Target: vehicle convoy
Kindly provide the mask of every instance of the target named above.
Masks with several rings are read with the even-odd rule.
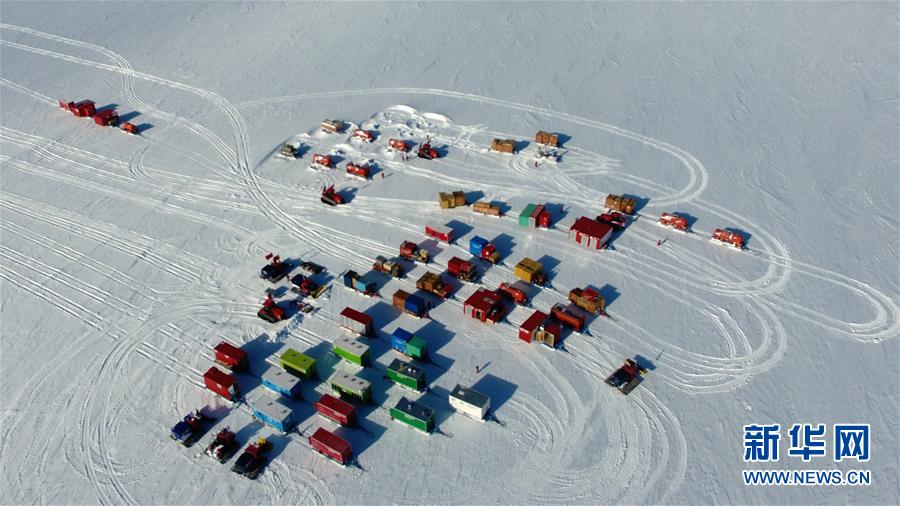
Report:
[[[641,376],[646,373],[646,369],[638,365],[634,360],[626,359],[623,365],[604,380],[607,384],[616,388],[622,393],[626,395],[630,393],[641,381]]]
[[[472,262],[464,260],[455,256],[448,261],[448,273],[452,276],[466,282],[475,282],[479,275],[477,270]]]
[[[232,466],[231,470],[252,480],[256,479],[259,474],[268,462],[268,458],[264,455],[272,448],[272,444],[263,437],[259,437],[256,442],[249,444],[242,454],[236,460]]]
[[[427,250],[421,248],[416,244],[410,241],[405,241],[400,245],[399,256],[402,258],[409,260],[427,264],[430,260],[430,256]]]
[[[262,267],[260,273],[260,278],[265,279],[273,283],[275,283],[282,279],[288,272],[291,269],[289,264],[281,261],[280,256],[269,253],[264,257],[269,263]]]
[[[320,201],[331,206],[335,206],[340,205],[344,203],[343,197],[336,191],[333,184],[322,190],[321,198]]]
[[[395,260],[387,260],[387,258],[383,256],[377,256],[372,268],[376,271],[385,273],[395,278],[401,278],[404,274],[404,269],[402,265]]]
[[[674,214],[663,212],[660,218],[659,223],[664,226],[670,227],[683,232],[687,232],[688,228],[688,221],[685,217]]]
[[[498,291],[502,296],[511,300],[519,305],[527,305],[529,298],[525,290],[528,286],[521,281],[517,281],[511,284],[509,284],[504,282],[499,284]]]
[[[232,431],[226,427],[220,431],[206,449],[205,453],[219,462],[223,463],[229,459],[237,450],[239,446]]]
[[[608,194],[605,199],[604,205],[608,209],[621,212],[630,215],[634,214],[635,208],[637,204],[637,200],[634,198],[628,197],[621,195]]]
[[[326,285],[320,285],[307,276],[298,273],[291,278],[291,290],[309,297],[318,298],[324,291],[326,289]]]
[[[207,432],[211,419],[203,415],[199,410],[188,414],[172,428],[170,434],[173,440],[180,442],[183,446],[187,447],[191,446]]]
[[[601,314],[605,313],[605,298],[595,290],[588,288],[581,289],[576,287],[571,290],[568,295],[568,300],[572,302],[577,306],[593,314]]]
[[[265,321],[272,323],[276,323],[285,319],[286,317],[286,313],[282,308],[278,307],[270,293],[263,303],[263,307],[258,312],[258,316]]]
[[[739,233],[725,229],[715,229],[710,240],[719,244],[727,245],[740,250],[744,248],[744,237]]]
[[[420,145],[417,151],[418,157],[430,160],[434,159],[439,158],[439,153],[436,149],[431,146],[431,140],[429,136],[426,141],[426,142]]]
[[[442,299],[444,299],[449,295],[452,290],[451,286],[444,283],[439,274],[435,274],[431,272],[425,272],[416,283],[416,288],[437,296]]]

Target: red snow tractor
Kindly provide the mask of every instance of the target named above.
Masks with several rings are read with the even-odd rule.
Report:
[[[395,139],[391,138],[393,139],[389,139],[388,146],[392,149],[403,152],[408,152],[410,148],[405,141],[399,139]]]
[[[286,318],[286,314],[284,310],[277,306],[270,293],[263,304],[263,307],[258,312],[259,317],[264,320],[271,323],[275,323],[282,321]]]
[[[311,168],[334,169],[334,163],[332,157],[329,155],[313,154],[312,161],[310,165]]]
[[[474,282],[478,277],[478,272],[473,263],[454,256],[448,261],[448,273],[452,276],[466,282]]]
[[[336,206],[344,203],[343,197],[334,189],[334,185],[333,184],[328,187],[324,189],[321,195],[321,200],[322,202],[331,206]]]
[[[313,298],[316,298],[323,293],[326,285],[320,285],[302,274],[297,274],[291,278],[292,290],[294,291]]]
[[[353,131],[352,137],[364,142],[374,142],[374,135],[370,131],[359,129]]]
[[[434,159],[439,158],[439,154],[437,150],[431,146],[430,137],[418,148],[417,153],[418,157],[430,160]]]
[[[622,213],[615,211],[608,213],[604,213],[596,217],[596,221],[607,224],[611,226],[616,230],[619,230],[623,228],[627,225],[627,219]]]
[[[257,441],[248,445],[244,451],[236,460],[231,469],[235,473],[242,475],[252,480],[256,479],[259,474],[267,463],[268,459],[264,454],[274,446],[263,437],[259,437]]]
[[[528,305],[528,296],[522,288],[514,286],[517,284],[525,285],[520,281],[516,281],[511,285],[507,283],[499,283],[498,292],[503,296],[510,299],[518,305]]]
[[[661,216],[659,222],[661,225],[673,228],[680,231],[686,232],[688,229],[688,222],[687,218],[673,214],[663,212]]]
[[[626,359],[623,365],[604,380],[607,384],[616,388],[622,393],[626,395],[630,393],[642,380],[641,376],[646,373],[646,369],[638,365],[634,360]]]
[[[226,461],[235,453],[238,448],[238,444],[235,439],[235,434],[227,427],[220,431],[217,435],[213,442],[206,448],[206,454],[223,464]]]
[[[743,249],[744,245],[744,237],[739,233],[725,229],[715,229],[712,235],[711,240],[718,243],[728,245],[738,249]]]

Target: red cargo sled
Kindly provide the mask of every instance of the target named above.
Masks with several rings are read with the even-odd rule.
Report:
[[[106,109],[99,111],[93,115],[93,119],[95,123],[101,126],[117,126],[119,123],[119,119],[118,115],[116,111],[111,109]]]
[[[96,113],[95,103],[90,100],[84,100],[77,103],[75,102],[65,102],[59,99],[58,104],[62,109],[70,112],[77,117],[91,117]]]
[[[581,314],[575,312],[575,311],[560,304],[555,304],[551,309],[551,315],[563,325],[570,328],[576,332],[581,332],[585,324],[585,317]]]
[[[449,243],[453,241],[453,229],[449,227],[440,225],[433,224],[431,225],[426,225],[425,230],[426,236],[431,237],[444,242]]]
[[[685,232],[688,230],[688,220],[684,217],[673,214],[663,212],[661,216],[659,222],[661,225],[673,228],[680,231]]]
[[[318,428],[314,434],[309,437],[309,443],[315,450],[342,465],[346,465],[350,463],[352,456],[352,451],[350,443],[336,435],[323,428]]]
[[[393,139],[389,139],[388,145],[392,149],[403,152],[409,152],[409,147],[405,141],[399,139],[395,139],[391,138]]]
[[[716,229],[713,233],[711,239],[714,242],[730,246],[739,249],[743,249],[744,245],[744,239],[742,235],[736,232],[724,229]]]
[[[370,169],[368,166],[363,164],[359,165],[351,163],[348,163],[346,167],[346,172],[351,175],[366,179],[370,179]]]
[[[374,136],[370,131],[359,129],[355,129],[352,135],[354,138],[364,142],[373,142]]]
[[[332,157],[329,155],[313,154],[312,161],[309,167],[314,168],[334,169],[334,165]]]

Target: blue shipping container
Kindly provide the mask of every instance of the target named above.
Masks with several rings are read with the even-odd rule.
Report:
[[[413,334],[401,328],[398,328],[393,332],[392,337],[392,348],[402,353],[407,353],[407,343],[413,336]]]
[[[356,275],[353,271],[349,271],[343,275],[343,282],[345,286],[350,288],[354,288],[354,279]]]
[[[409,311],[418,316],[422,316],[425,312],[426,307],[424,299],[416,295],[412,294],[406,299],[404,307],[408,311]]]
[[[301,393],[301,382],[299,378],[283,370],[273,367],[263,374],[261,379],[264,386],[275,392],[291,398],[299,398]]]
[[[271,400],[266,400],[254,407],[253,412],[256,418],[280,431],[285,432],[292,428],[294,423],[291,409],[277,401]]]
[[[470,244],[469,246],[470,250],[470,254],[478,258],[482,257],[481,256],[483,247],[487,245],[490,242],[479,236],[475,236],[470,240]]]

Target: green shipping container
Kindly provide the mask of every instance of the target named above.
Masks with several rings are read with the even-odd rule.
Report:
[[[416,359],[422,360],[426,358],[427,353],[425,340],[417,336],[413,336],[406,344],[406,354]]]
[[[334,392],[338,393],[341,398],[349,398],[363,402],[369,402],[371,399],[371,384],[366,380],[354,375],[339,371],[332,376],[329,381]]]
[[[520,213],[519,218],[519,225],[525,227],[529,227],[529,219],[531,215],[534,211],[537,205],[533,204],[528,204],[524,210]]]
[[[357,338],[345,336],[334,341],[332,350],[335,354],[352,363],[362,366],[368,365],[370,361],[370,353],[369,346]]]
[[[403,397],[398,402],[396,406],[390,409],[390,414],[391,418],[404,423],[414,428],[427,433],[432,431],[435,426],[435,420],[434,411],[427,407]]]
[[[388,377],[396,383],[418,391],[424,390],[426,381],[424,370],[421,368],[405,362],[399,359],[394,359],[388,367]]]
[[[282,368],[286,371],[296,376],[306,379],[310,379],[315,376],[317,371],[315,359],[290,348],[288,348],[280,358]]]

